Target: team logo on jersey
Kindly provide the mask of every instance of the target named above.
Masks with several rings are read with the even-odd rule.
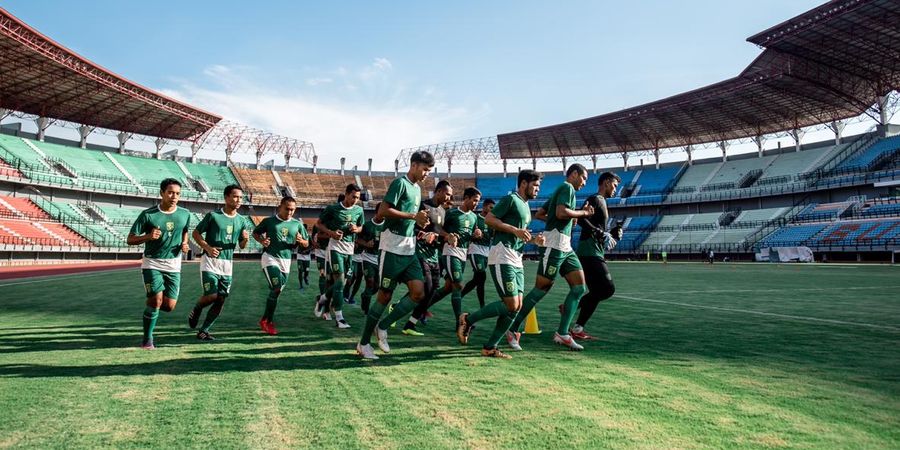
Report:
[[[282,238],[282,239],[286,240],[289,234],[289,232],[288,228],[284,227],[279,229],[280,234]]]
[[[554,266],[549,266],[547,270],[548,275],[555,275],[557,268]]]
[[[230,235],[232,234],[234,230],[233,229],[233,225],[227,225],[226,228],[226,233]]]
[[[389,289],[391,284],[391,280],[392,279],[384,277],[381,284],[382,288],[387,289]]]
[[[514,289],[514,283],[510,281],[509,281],[505,283],[505,285],[507,293],[512,294]]]
[[[174,230],[175,226],[174,222],[166,222],[166,227],[167,231],[171,231],[170,232]]]

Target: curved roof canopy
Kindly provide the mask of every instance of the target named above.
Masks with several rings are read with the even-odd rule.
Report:
[[[501,158],[541,158],[627,152],[731,140],[763,135],[855,117],[863,113],[883,96],[900,87],[900,3],[896,0],[834,0],[751,37],[747,40],[766,49],[736,77],[695,90],[617,112],[552,126],[498,135]]]
[[[0,107],[54,119],[59,119],[97,127],[171,139],[190,140],[197,138],[221,120],[219,116],[206,112],[160,94],[121,77],[91,62],[33,29],[0,7]]]

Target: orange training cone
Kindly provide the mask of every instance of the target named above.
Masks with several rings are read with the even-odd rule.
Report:
[[[541,334],[537,317],[536,313],[536,309],[532,309],[526,318],[524,333],[527,334]]]

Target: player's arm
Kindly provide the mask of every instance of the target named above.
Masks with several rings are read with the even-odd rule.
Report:
[[[411,213],[407,213],[396,209],[394,205],[387,202],[383,201],[379,209],[376,214],[381,219],[387,218],[391,219],[412,220],[416,220],[416,214]]]
[[[194,241],[202,250],[208,254],[213,257],[217,257],[218,250],[210,247],[203,237],[199,229],[195,229],[192,233],[191,237],[192,237]]]
[[[260,224],[255,227],[252,234],[253,238],[264,248],[266,248],[270,245],[271,241],[269,237],[265,234],[265,230],[264,223],[260,221]]]
[[[525,241],[531,241],[532,239],[531,233],[526,229],[520,229],[505,223],[497,217],[491,212],[486,216],[485,221],[488,226],[495,229],[496,231],[515,235],[519,238]]]
[[[240,249],[245,249],[248,244],[249,240],[250,234],[246,228],[242,228],[241,235],[238,244]]]
[[[548,217],[548,214],[546,209],[542,207],[540,207],[535,213],[534,217],[536,220],[540,220],[546,222]]]
[[[186,225],[182,233],[182,242],[181,251],[184,253],[188,253],[190,249],[189,245],[188,232],[188,228]]]
[[[133,225],[126,239],[127,245],[140,245],[150,241],[159,239],[162,234],[160,229],[154,226],[151,231],[140,235],[138,233],[142,231],[147,223],[147,219],[145,214],[141,213]]]
[[[324,224],[320,217],[317,221],[315,225],[318,230],[322,233],[329,237],[334,239],[339,240],[343,237],[343,232],[339,230],[335,231],[330,229]]]

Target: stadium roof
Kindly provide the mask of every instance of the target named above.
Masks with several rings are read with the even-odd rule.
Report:
[[[222,118],[167,97],[121,77],[91,62],[30,27],[0,7],[0,107],[54,119],[59,119],[97,127],[171,139],[184,140],[195,139],[218,123]]]
[[[863,113],[883,96],[900,87],[900,3],[896,0],[834,0],[749,38],[749,42],[765,47],[764,52],[736,77],[695,90],[621,111],[552,126],[498,135],[500,156],[505,159],[542,158],[628,152],[732,140],[780,132],[854,117]]]

